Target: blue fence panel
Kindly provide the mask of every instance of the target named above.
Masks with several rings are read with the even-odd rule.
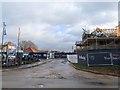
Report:
[[[78,55],[78,63],[82,64],[83,65],[88,65],[88,64],[93,66],[96,65],[94,66],[98,65],[97,66],[101,65],[105,66],[103,65],[112,65],[112,64],[116,65],[120,65],[120,49],[96,49],[98,50],[94,49],[96,50],[90,50],[82,51],[77,53]]]
[[[110,55],[110,53],[100,52],[102,53],[88,53],[88,62],[89,66],[103,65],[112,65],[112,59]]]

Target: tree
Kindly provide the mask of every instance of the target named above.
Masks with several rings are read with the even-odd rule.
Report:
[[[31,41],[30,40],[28,41],[22,41],[20,42],[20,46],[21,50],[24,50],[28,48],[32,48],[37,50],[37,46]]]

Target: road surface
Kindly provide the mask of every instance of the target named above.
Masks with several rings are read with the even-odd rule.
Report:
[[[30,68],[20,69],[16,69],[4,71],[2,73],[2,88],[118,88],[118,77],[116,77],[105,75],[100,75],[91,73],[78,70],[74,69],[68,61],[64,59],[54,59],[44,64],[42,64],[38,66]]]

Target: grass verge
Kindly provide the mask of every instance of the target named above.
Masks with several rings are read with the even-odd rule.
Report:
[[[98,66],[90,67],[83,65],[78,64],[80,63],[72,63],[72,64],[76,69],[86,71],[100,74],[105,74],[103,75],[107,74],[105,75],[119,76],[120,78],[120,65],[106,66]]]

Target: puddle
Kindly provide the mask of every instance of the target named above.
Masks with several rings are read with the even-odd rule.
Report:
[[[32,77],[35,78],[39,78],[52,79],[67,79],[61,76],[58,77],[53,75],[52,76],[48,76],[40,77]]]
[[[98,85],[105,86],[106,84],[102,82],[87,82],[87,84],[94,85]]]
[[[51,73],[51,74],[45,76],[37,77],[32,77],[35,78],[39,78],[52,79],[67,79],[65,78],[60,74],[55,73]]]

